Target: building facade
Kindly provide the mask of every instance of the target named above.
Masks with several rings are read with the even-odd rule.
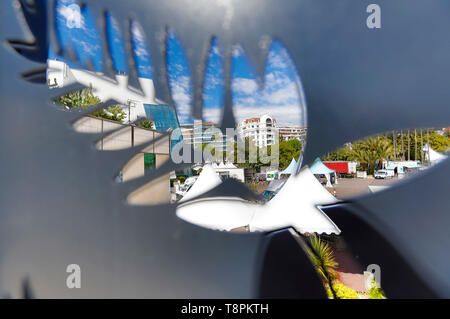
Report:
[[[306,140],[307,133],[307,129],[306,127],[294,126],[280,126],[278,128],[280,136],[281,139],[286,141],[294,139],[298,139],[302,144],[303,145]]]
[[[216,123],[211,122],[207,122],[195,121],[194,124],[184,124],[180,125],[181,132],[183,139],[184,143],[188,144],[192,144],[196,147],[201,148],[202,144],[210,144],[218,151],[226,152],[226,140],[218,127]]]
[[[244,120],[239,123],[237,127],[237,131],[239,136],[244,139],[248,137],[259,147],[263,147],[274,144],[278,142],[278,137],[279,133],[278,128],[276,124],[276,119],[275,119],[268,115],[264,115],[259,118],[256,117]]]

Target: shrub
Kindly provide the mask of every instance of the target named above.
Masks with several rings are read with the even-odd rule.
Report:
[[[338,264],[335,259],[333,250],[326,242],[322,240],[316,235],[309,237],[310,248],[307,249],[307,253],[314,266],[319,274],[320,277],[324,283],[332,282],[336,279],[338,274],[336,270],[339,265]]]
[[[377,284],[374,278],[372,278],[372,288],[369,290],[368,295],[368,299],[386,299],[386,297],[384,291],[380,288],[378,288]]]
[[[336,294],[337,299],[359,299],[359,297],[356,292],[352,289],[339,282],[335,282],[332,284],[334,290]],[[327,295],[331,298],[333,298],[333,295],[329,286],[327,284],[327,290],[326,288]]]
[[[147,129],[152,129],[153,127],[153,122],[149,120],[143,120],[145,121],[141,121],[139,124],[139,126],[140,126]]]

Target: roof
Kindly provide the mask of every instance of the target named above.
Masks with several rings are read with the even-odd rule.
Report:
[[[317,157],[311,166],[310,169],[312,173],[312,174],[316,175],[317,174],[326,174],[337,173],[335,172],[337,171],[329,169],[327,166],[326,167],[320,159],[321,158]]]
[[[283,174],[290,174],[288,175],[294,174],[297,166],[297,163],[294,157],[291,161],[287,168],[279,173],[280,175]]]
[[[297,176],[291,176],[283,187],[273,199],[261,207],[261,211],[255,215],[250,225],[250,231],[269,231],[284,228],[291,226],[301,233],[336,234],[340,234],[340,230],[333,222],[317,205],[337,203],[337,199],[326,190],[315,177],[309,168],[305,167]]]
[[[236,169],[239,167],[237,167],[232,163],[226,162],[228,163],[220,162],[219,164],[215,163],[214,162],[212,167],[215,169]]]
[[[222,182],[220,178],[216,173],[214,169],[211,165],[207,164],[203,166],[203,168],[199,176],[196,181],[186,194],[183,197],[179,202],[184,202],[190,199],[192,199],[212,189],[218,185]]]
[[[427,144],[426,144],[423,149],[423,151],[428,152],[429,154],[429,161],[433,163],[434,162],[439,162],[447,158],[447,156],[438,152],[434,150]],[[428,155],[426,155],[427,156],[428,158]]]
[[[189,222],[212,229],[229,231],[236,228],[249,225],[249,231],[272,231],[292,227],[301,233],[340,234],[340,230],[333,222],[317,205],[337,203],[336,198],[329,193],[312,174],[306,166],[296,177],[292,175],[274,198],[264,205],[256,204],[237,198],[226,198],[222,197],[212,198],[203,198],[179,205],[176,212],[179,217]]]

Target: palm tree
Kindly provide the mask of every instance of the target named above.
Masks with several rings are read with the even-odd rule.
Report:
[[[370,172],[371,168],[375,170],[375,165],[378,161],[378,168],[381,167],[383,160],[390,158],[394,153],[392,142],[384,136],[376,136],[367,138],[356,143],[353,149],[352,154],[353,158],[359,162],[362,167],[367,168]]]
[[[318,236],[314,235],[309,238],[309,244],[310,248],[307,249],[307,253],[318,273],[323,282],[329,284],[332,291],[333,291],[332,285],[333,281],[337,279],[338,275],[336,270],[338,266],[338,264],[335,260],[334,254],[330,246],[325,242],[321,240]]]
[[[375,158],[378,162],[379,169],[381,167],[383,160],[388,159],[392,156],[393,156],[394,152],[391,141],[386,138],[387,137],[381,136],[379,136],[374,139],[373,143],[374,143],[373,147],[374,147]]]

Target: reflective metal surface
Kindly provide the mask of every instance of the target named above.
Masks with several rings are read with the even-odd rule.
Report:
[[[246,235],[216,232],[194,226],[177,219],[173,205],[132,206],[125,203],[126,196],[139,184],[167,173],[175,167],[170,163],[142,179],[121,185],[113,183],[114,173],[143,146],[111,153],[97,151],[93,145],[100,136],[76,133],[70,124],[82,114],[57,111],[51,106],[51,98],[69,89],[48,91],[47,86],[24,81],[41,79],[39,70],[45,69],[46,48],[49,40],[58,45],[52,22],[53,8],[52,3],[20,1],[25,10],[25,20],[16,1],[1,1],[0,102],[3,111],[0,120],[0,293],[5,296],[20,297],[30,289],[37,298],[144,297],[204,297],[213,298],[279,296],[269,285],[262,285],[274,270],[277,280],[294,296],[324,297],[324,292],[315,288],[319,283],[306,256],[293,251],[290,244],[276,254],[270,253],[278,238],[286,238],[287,233]],[[233,45],[241,44],[259,73],[264,74],[266,46],[260,44],[266,37],[279,39],[287,49],[302,79],[308,107],[308,145],[304,156],[307,163],[347,141],[393,129],[447,125],[450,116],[448,83],[450,42],[448,38],[450,6],[445,0],[428,2],[418,0],[376,1],[383,9],[383,28],[370,31],[365,25],[367,1],[269,1],[235,1],[225,2],[174,0],[170,1],[86,1],[99,26],[104,27],[104,9],[112,13],[124,31],[128,29],[130,17],[142,25],[152,57],[156,97],[176,105],[168,85],[164,46],[166,27],[173,29],[183,44],[193,79],[193,117],[202,118],[202,86],[204,65],[212,35],[217,37],[225,64],[224,88],[225,96],[223,127],[234,127],[230,89],[230,64]],[[409,270],[404,280],[419,283],[407,291],[385,287],[387,297],[450,297],[450,279],[446,272],[450,265],[446,251],[450,243],[448,234],[450,199],[446,196],[450,164],[445,160],[415,182],[399,185],[389,191],[361,198],[349,205],[345,221],[335,220],[345,236],[366,227],[372,229],[387,245],[389,262],[377,261],[388,272]],[[67,264],[78,263],[82,270],[82,289],[67,289],[65,284]],[[281,265],[289,260],[298,271],[294,279],[279,278]],[[114,74],[114,62],[105,54],[105,74]],[[127,62],[132,84],[137,82],[132,59],[128,58]],[[236,190],[231,182],[222,185],[223,191],[233,194]],[[68,59],[75,60],[73,49],[62,52]],[[361,241],[370,243],[374,239],[369,234]],[[377,117],[379,113],[391,114],[388,119]],[[100,32],[103,43],[107,43],[105,32]]]

